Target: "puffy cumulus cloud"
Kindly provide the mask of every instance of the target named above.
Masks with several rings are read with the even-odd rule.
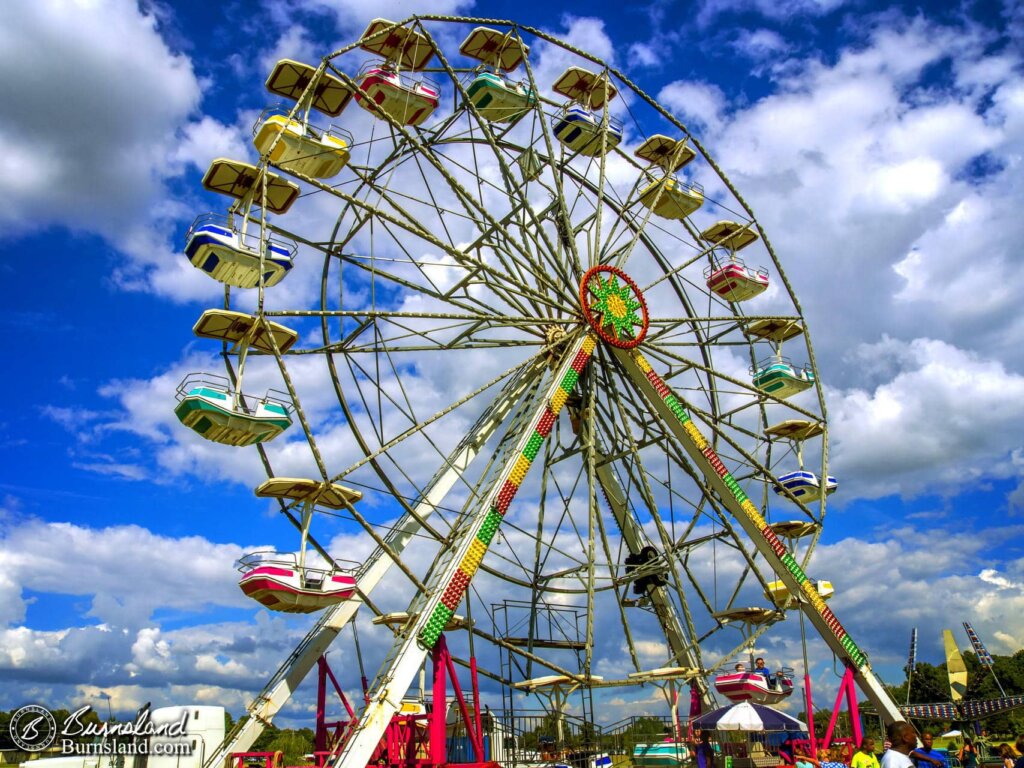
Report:
[[[969,619],[993,653],[1014,653],[1024,644],[1024,591],[1021,586],[1022,560],[1003,560],[989,553],[1003,542],[1021,537],[1023,529],[1019,526],[989,529],[967,539],[953,531],[907,527],[878,532],[874,542],[850,538],[818,547],[810,569],[831,579],[837,591],[830,604],[857,642],[872,655],[874,665],[882,664],[894,673],[905,660],[907,638],[911,627],[919,627],[922,659],[941,658],[941,629],[948,627],[952,617]],[[922,547],[920,542],[957,541],[957,548]],[[981,562],[990,567],[979,568]]]
[[[0,556],[5,564],[5,576],[0,588],[8,599],[4,600],[3,618],[8,626],[24,619],[26,605],[23,590],[88,597],[92,602],[86,614],[113,626],[137,626],[146,622],[157,608],[200,610],[212,606],[244,606],[247,602],[235,587],[231,565],[243,552],[237,545],[215,544],[199,536],[176,538],[161,536],[135,525],[98,528],[29,519],[5,525],[0,543]]]
[[[5,3],[0,10],[0,67],[5,73],[0,89],[4,103],[19,105],[0,116],[0,136],[5,146],[0,169],[13,185],[11,202],[0,215],[0,226],[17,233],[55,225],[100,235],[130,258],[114,277],[126,287],[151,287],[146,275],[180,259],[172,255],[169,236],[175,222],[186,215],[180,203],[168,197],[166,182],[182,170],[174,155],[180,136],[200,102],[201,90],[188,56],[172,51],[160,35],[156,16],[142,11],[132,0],[100,0],[90,3],[47,0],[36,3]]]
[[[866,368],[864,377],[878,382],[866,388],[827,387],[833,445],[833,466],[840,467],[858,496],[873,497],[897,493],[908,496],[943,487],[954,491],[988,477],[1020,476],[1020,467],[1012,458],[1020,448],[1020,435],[1024,433],[1024,417],[1018,405],[1024,397],[1024,376],[1006,370],[1002,364],[934,339],[916,339],[908,344],[886,336],[880,343],[860,345],[853,357]]]
[[[778,33],[772,30],[764,28],[750,30],[745,28],[737,31],[735,37],[730,44],[737,52],[756,62],[762,62],[791,50],[792,46]]]
[[[649,43],[638,42],[631,45],[628,51],[627,62],[631,68],[642,67],[654,67],[659,65],[662,60],[658,51]]]
[[[762,221],[810,320],[820,364],[829,377],[857,383],[858,370],[843,363],[843,350],[884,333],[914,339],[925,325],[932,337],[997,354],[1020,335],[1020,319],[1009,304],[1016,278],[1011,267],[1021,224],[1008,218],[1020,193],[1012,165],[1018,153],[1021,133],[1018,102],[1019,74],[1003,60],[1020,61],[1011,53],[985,50],[986,35],[974,28],[943,27],[926,21],[889,18],[868,23],[864,44],[840,51],[834,63],[795,57],[781,59],[773,93],[726,115],[705,92],[708,133],[702,138]],[[758,300],[758,311],[773,311],[777,301],[769,295]],[[690,82],[667,85],[666,97],[677,87],[693,91]],[[987,76],[1005,78],[981,86],[978,81]],[[935,79],[933,75],[944,62],[951,66]]]
[[[190,703],[222,705],[237,714],[251,700],[253,691],[261,686],[301,640],[308,628],[308,622],[272,618],[262,611],[250,622],[228,622],[205,624],[167,631],[154,626],[133,630],[102,625],[43,631],[22,627],[0,630],[0,674],[17,684],[0,689],[0,707],[16,707],[29,691],[38,691],[37,696],[55,706],[93,704],[109,695],[114,712],[133,712],[147,700],[155,706]]]
[[[658,100],[676,115],[681,117],[690,129],[700,131],[706,130],[715,131],[719,130],[722,124],[725,98],[720,88],[714,84],[699,82],[675,81],[664,87],[658,94]]]
[[[1016,298],[1024,288],[1018,244],[1024,235],[1024,224],[1017,212],[1018,202],[1024,194],[1020,171],[1024,146],[1024,81],[1004,82],[992,95],[991,120],[1003,128],[999,142],[982,160],[981,177],[938,222],[915,241],[902,259],[892,266],[904,283],[896,296],[899,302],[911,306],[923,306],[935,313],[944,315],[949,326],[1010,358],[1024,336],[1024,320],[1016,310]]]
[[[318,51],[314,43],[311,39],[309,30],[300,24],[287,27],[279,37],[274,46],[265,53],[259,60],[260,66],[259,71],[269,73],[278,61],[285,58],[303,62],[314,63],[324,55],[325,51]]]

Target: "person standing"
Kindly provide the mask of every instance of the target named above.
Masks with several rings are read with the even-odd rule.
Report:
[[[958,756],[963,768],[978,768],[978,754],[976,749],[970,739],[964,739],[964,743],[959,751]]]
[[[917,735],[915,729],[907,721],[896,721],[887,726],[887,737],[892,746],[885,753],[880,762],[880,768],[915,768],[909,755],[916,745],[917,741]]]
[[[911,751],[910,757],[918,768],[927,768],[932,765],[936,768],[948,768],[948,765],[945,754],[933,748],[933,741],[934,737],[932,733],[928,731],[924,731],[921,736],[922,747],[917,748]]]
[[[1024,768],[1024,734],[1019,734],[1016,741],[1015,746],[1018,756],[1018,757],[1013,768]]]
[[[875,740],[871,737],[865,737],[861,742],[851,760],[851,768],[881,768],[878,759],[874,752],[875,748]]]
[[[697,746],[695,755],[697,768],[714,768],[715,764],[715,753],[713,748],[710,743],[710,732],[705,730],[700,733],[700,740]]]

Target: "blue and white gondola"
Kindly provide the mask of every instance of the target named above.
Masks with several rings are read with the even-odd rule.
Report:
[[[220,282],[239,288],[251,288],[258,285],[261,277],[260,240],[258,234],[240,232],[224,217],[212,213],[197,218],[188,232],[186,238],[185,254],[193,265]],[[266,257],[263,262],[263,280],[266,287],[277,285],[293,267],[297,247],[294,243],[275,238],[266,239]]]
[[[579,104],[571,104],[560,114],[554,128],[555,137],[568,149],[590,157],[601,155],[603,141],[605,153],[620,144],[623,133],[622,122],[610,115],[603,131],[605,137],[602,141],[602,116]]]
[[[775,493],[783,496],[783,489],[787,490],[796,498],[801,500],[821,497],[822,489],[818,476],[812,472],[804,470],[798,470],[781,475],[778,479],[780,484],[774,486]],[[827,475],[824,490],[826,496],[834,493],[838,487],[838,483],[835,477]]]

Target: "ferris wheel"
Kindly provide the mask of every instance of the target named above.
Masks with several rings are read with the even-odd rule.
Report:
[[[248,746],[360,607],[393,629],[393,642],[367,692],[367,706],[337,760],[363,766],[431,649],[453,626],[477,643],[494,643],[502,660],[490,674],[507,688],[535,692],[567,681],[575,690],[685,680],[710,704],[708,677],[791,610],[802,610],[884,713],[891,705],[862,652],[823,601],[832,593],[802,571],[820,535],[836,480],[829,474],[826,413],[805,319],[780,263],[755,215],[699,141],[664,108],[600,59],[534,29],[509,22],[422,16],[396,23],[378,18],[357,40],[313,65],[282,59],[268,76],[267,89],[287,103],[263,113],[253,130],[258,162],[218,158],[204,177],[204,187],[234,198],[227,215],[204,214],[189,230],[185,252],[192,264],[226,285],[226,308],[204,312],[194,331],[225,346],[228,374],[193,374],[179,386],[177,416],[209,441],[259,450],[269,476],[257,495],[276,499],[301,534],[296,553],[252,553],[240,562],[242,590],[274,611],[322,613],[313,629],[250,708],[251,717],[213,757]],[[314,530],[324,515],[342,516],[376,547],[367,559],[346,568],[317,542]],[[320,294],[311,306],[277,307],[272,297],[298,264],[317,263]],[[328,426],[308,414],[302,376],[314,359],[338,403]],[[306,442],[317,476],[297,478],[275,475],[275,446]],[[277,392],[245,394],[245,369],[257,355],[275,360],[281,378]],[[540,616],[570,605],[579,609],[583,624],[556,639]],[[377,605],[372,591],[388,573],[405,585],[402,606]],[[301,230],[317,226],[298,209],[312,206],[335,221],[330,232]],[[509,631],[495,634],[499,610]]]

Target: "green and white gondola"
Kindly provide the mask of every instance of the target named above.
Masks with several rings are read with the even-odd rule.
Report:
[[[750,369],[753,385],[758,389],[779,398],[786,398],[804,391],[808,389],[814,385],[814,374],[811,369],[794,367],[788,358],[776,357],[761,362],[756,366]]]
[[[524,83],[514,83],[495,73],[485,72],[478,75],[472,82],[467,90],[467,97],[483,118],[490,122],[510,122],[521,115],[536,104],[536,94]]]
[[[217,443],[242,447],[271,441],[292,425],[290,404],[281,397],[272,397],[270,392],[258,399],[235,392],[225,377],[207,373],[198,373],[187,376],[178,386],[175,413],[180,422],[204,438]]]

